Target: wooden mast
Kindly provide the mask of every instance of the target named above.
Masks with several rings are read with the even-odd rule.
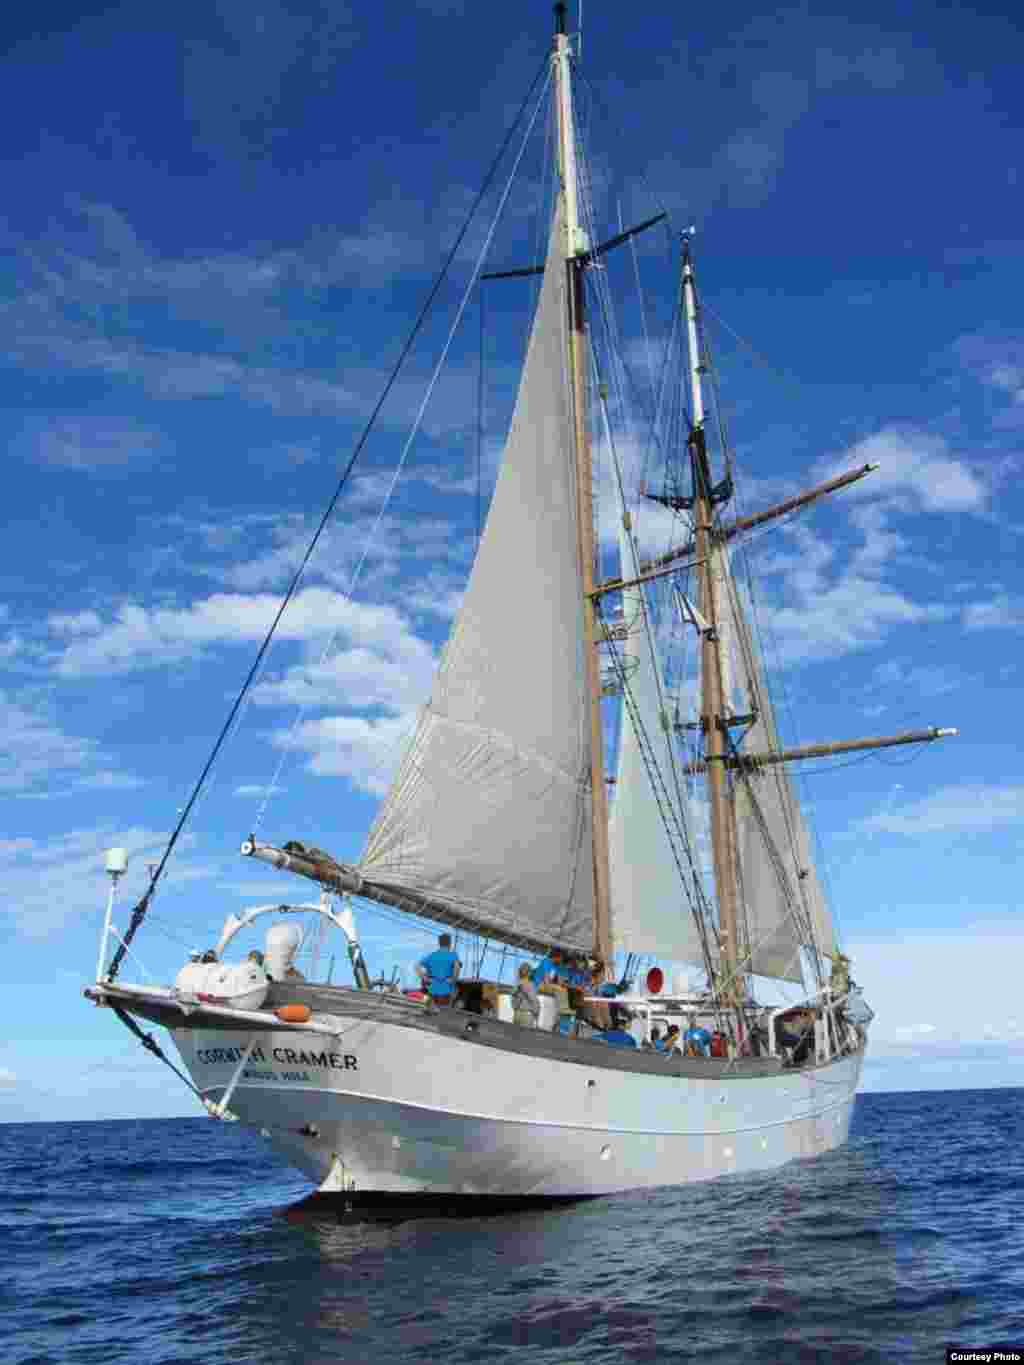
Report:
[[[594,955],[610,967],[612,952],[610,919],[608,817],[599,660],[596,641],[599,637],[597,613],[593,592],[595,584],[595,547],[593,505],[593,478],[587,411],[586,331],[584,273],[589,247],[579,221],[568,38],[565,31],[566,4],[555,5],[556,25],[553,58],[558,107],[561,182],[565,202],[569,357],[569,372],[572,380],[576,473],[578,548],[581,581],[587,700],[590,729],[594,929]]]
[[[733,813],[728,791],[725,761],[728,749],[725,699],[719,636],[721,609],[718,559],[723,550],[716,550],[716,534],[713,522],[713,487],[705,442],[703,402],[700,377],[703,367],[697,323],[697,308],[688,240],[683,256],[683,295],[688,331],[693,425],[689,440],[694,490],[693,514],[697,563],[701,586],[701,611],[708,626],[702,631],[701,656],[701,724],[704,731],[713,869],[719,910],[720,950],[725,999],[731,1003],[744,997],[738,937],[738,898]]]

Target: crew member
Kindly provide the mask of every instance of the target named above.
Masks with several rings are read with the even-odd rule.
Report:
[[[683,1038],[686,1054],[692,1056],[710,1056],[711,1033],[706,1029],[697,1026],[696,1015],[689,1015],[689,1026]]]
[[[537,1028],[540,1014],[540,1003],[536,988],[531,979],[531,969],[527,963],[523,963],[519,966],[517,987],[512,997],[512,1003],[515,1023],[524,1027]]]
[[[441,933],[438,940],[438,948],[423,958],[416,966],[433,1005],[451,1005],[456,984],[462,965],[451,946],[452,941],[449,933]]]
[[[532,971],[531,978],[535,987],[539,987],[549,982],[556,982],[560,980],[564,970],[561,950],[554,946]]]

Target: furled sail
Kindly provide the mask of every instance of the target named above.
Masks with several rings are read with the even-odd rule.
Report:
[[[538,305],[502,466],[463,604],[447,645],[432,693],[369,837],[358,871],[378,886],[411,892],[421,912],[516,941],[541,941],[589,951],[594,940],[590,765],[581,584],[577,550],[575,472],[568,365],[565,229],[561,200],[554,218]]]
[[[702,942],[681,877],[665,821],[674,830],[677,849],[681,844],[679,829],[685,814],[679,810],[680,791],[673,768],[672,735],[664,716],[664,683],[647,624],[647,606],[641,585],[623,591],[623,617],[630,630],[620,649],[621,667],[625,680],[617,772],[609,830],[612,921],[615,947],[683,962],[704,963]],[[620,525],[620,552],[623,578],[637,573],[637,558],[627,530]],[[676,824],[665,809],[667,803],[674,807]]]
[[[746,909],[754,974],[801,982],[800,947],[810,945],[827,954],[833,950],[834,935],[828,906],[812,860],[810,837],[784,765],[776,764],[757,771],[736,770],[734,783],[737,856],[741,897]],[[732,676],[726,690],[729,701],[757,717],[744,734],[740,753],[775,753],[780,748],[775,718],[752,633],[723,546],[713,550],[722,593],[720,615],[727,652],[732,654]]]

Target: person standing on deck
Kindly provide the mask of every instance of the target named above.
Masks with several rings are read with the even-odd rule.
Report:
[[[692,1013],[689,1017],[687,1032],[683,1035],[686,1056],[695,1056],[710,1057],[711,1033],[703,1027],[698,1027],[696,1015]]]
[[[554,946],[532,971],[531,978],[535,987],[539,987],[547,983],[560,981],[563,970],[561,950]]]
[[[418,964],[417,969],[433,1004],[438,1005],[450,1005],[454,996],[455,986],[462,964],[451,947],[451,936],[447,933],[442,933],[438,940],[438,948],[423,958]]]
[[[523,1027],[536,1028],[539,1022],[540,1004],[536,988],[531,979],[531,969],[527,963],[522,963],[518,970],[518,984],[512,998],[515,1023]]]

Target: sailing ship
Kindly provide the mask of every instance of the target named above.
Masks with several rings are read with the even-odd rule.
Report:
[[[676,304],[687,414],[675,484],[644,495],[649,505],[675,513],[679,543],[646,556],[621,478],[615,491],[619,573],[605,577],[595,524],[593,444],[609,426],[609,396],[587,314],[605,256],[652,223],[596,244],[585,212],[573,95],[573,45],[560,4],[549,67],[558,174],[544,262],[509,274],[539,276],[539,293],[503,459],[467,587],[432,689],[356,864],[320,850],[314,833],[276,845],[247,838],[241,853],[319,885],[318,902],[257,907],[229,918],[214,949],[161,989],[119,980],[127,943],[143,921],[162,863],[109,962],[110,904],[91,1000],[112,1009],[158,1056],[164,1053],[139,1020],[167,1028],[193,1087],[211,1113],[252,1126],[322,1189],[374,1197],[578,1197],[765,1169],[837,1148],[847,1138],[872,1017],[840,951],[790,770],[804,758],[941,737],[941,730],[794,748],[780,743],[748,591],[736,571],[746,534],[867,476],[871,467],[854,470],[753,516],[737,517],[727,448],[714,448],[705,395],[708,355],[689,235],[682,235]],[[501,945],[513,957],[557,948],[590,961],[596,975],[567,1033],[557,1026],[558,998],[547,997],[540,1029],[514,1023],[503,982],[460,982],[460,1008],[438,1008],[369,978],[349,904],[352,897]],[[344,936],[354,972],[352,987],[303,981],[289,973],[297,912],[319,914]],[[660,1022],[698,1023],[716,1036],[712,1056],[612,1045],[615,1040],[646,1044]],[[274,916],[264,959],[230,960],[239,936],[264,914]],[[691,643],[690,669],[669,680],[663,650],[670,617]],[[765,1004],[759,996],[773,982],[799,986],[797,1002]],[[640,978],[639,962],[696,965],[701,982],[653,967]],[[608,712],[618,709],[615,773],[606,775]],[[111,903],[125,859],[111,851]]]

